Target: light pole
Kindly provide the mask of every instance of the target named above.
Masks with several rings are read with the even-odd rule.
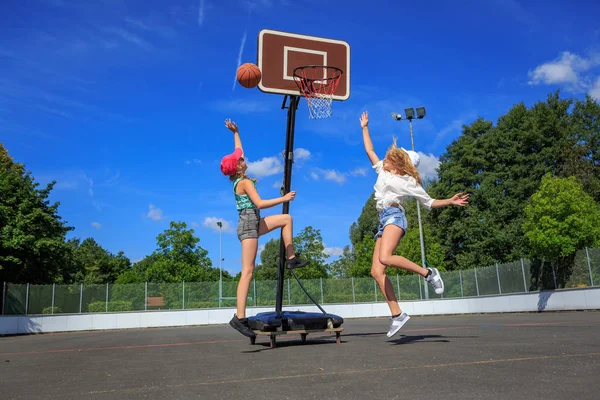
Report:
[[[219,290],[219,307],[221,307],[222,295],[222,260],[223,262],[222,253],[222,222],[218,221],[217,226],[219,227],[220,235],[220,269]]]
[[[418,219],[419,228],[420,236],[420,245],[421,249],[422,263],[423,267],[426,267],[425,254],[422,223],[420,208],[420,204],[418,200],[416,200],[417,205]],[[405,110],[406,118],[409,122],[412,151],[415,151],[413,133],[412,125],[412,121],[415,117],[415,110],[412,108],[406,108]],[[426,114],[425,107],[417,107],[417,119],[422,119]],[[429,295],[427,282],[425,281],[423,282],[425,298],[429,300]],[[392,113],[392,116],[398,121],[402,120],[402,116],[396,113]]]

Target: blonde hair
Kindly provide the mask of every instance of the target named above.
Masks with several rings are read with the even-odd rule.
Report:
[[[422,181],[416,167],[413,164],[409,156],[405,151],[401,149],[396,146],[396,138],[394,137],[392,145],[389,147],[385,157],[393,166],[397,170],[399,175],[407,175],[412,177],[422,186]]]

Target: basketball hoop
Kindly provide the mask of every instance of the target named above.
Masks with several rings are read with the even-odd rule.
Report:
[[[331,117],[332,113],[332,100],[341,78],[343,72],[340,68],[320,65],[309,65],[295,68],[293,72],[294,79],[301,93],[306,99],[310,113],[309,117],[312,119],[321,119]]]

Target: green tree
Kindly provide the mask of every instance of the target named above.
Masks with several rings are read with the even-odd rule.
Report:
[[[314,279],[327,277],[327,267],[326,260],[327,256],[324,252],[324,247],[320,230],[316,229],[311,226],[307,226],[296,235],[293,240],[296,252],[311,262],[305,267],[295,270],[296,275],[301,279]],[[279,239],[272,239],[264,245],[265,247],[261,254],[261,264],[255,268],[256,279],[261,280],[273,280],[277,279],[277,270],[279,263],[280,244]],[[291,276],[287,270],[286,271],[286,276]]]
[[[0,280],[15,283],[43,283],[62,282],[64,269],[70,262],[70,247],[65,240],[66,234],[73,229],[64,222],[58,214],[59,203],[50,204],[48,198],[55,183],[51,182],[44,189],[39,189],[30,172],[26,171],[24,165],[15,162],[0,142]]]
[[[358,244],[363,242],[364,238],[368,237],[372,238],[376,234],[379,221],[379,215],[376,208],[376,203],[374,193],[372,193],[367,200],[361,211],[357,221],[352,224],[350,228],[350,240],[353,247],[356,247]]]
[[[255,267],[255,279],[260,280],[277,280],[278,271],[279,254],[280,250],[279,239],[271,239],[266,243],[264,248],[260,255],[261,263]]]
[[[565,154],[566,163],[565,168],[561,176],[575,176],[583,185],[585,192],[591,195],[597,203],[600,203],[600,104],[591,97],[587,95],[584,101],[576,100],[571,115],[571,125],[573,133],[568,144],[563,150]]]
[[[526,219],[523,224],[523,230],[526,238],[529,242],[533,256],[549,262],[554,266],[557,279],[558,286],[563,287],[570,276],[573,264],[575,253],[587,246],[596,245],[600,243],[600,210],[592,197],[583,190],[583,186],[576,181],[575,177],[563,178],[554,177],[548,175],[543,178],[539,190],[531,197],[531,201],[525,208]]]
[[[565,164],[565,152],[571,133],[569,110],[573,101],[560,99],[557,92],[548,96],[546,102],[539,102],[529,109],[523,104],[517,104],[505,115],[500,117],[496,127],[492,127],[492,122],[479,119],[469,126],[464,126],[462,135],[450,145],[440,159],[439,177],[430,190],[433,197],[440,198],[447,197],[459,191],[472,193],[467,208],[450,207],[433,210],[429,215],[439,242],[443,246],[446,264],[455,268],[471,268],[512,261],[526,255],[529,248],[522,231],[525,204],[538,188],[542,177],[547,173],[559,173]]]
[[[88,284],[92,284],[113,283],[123,272],[128,271],[131,266],[131,263],[121,250],[117,255],[112,254],[103,248],[92,238],[87,238],[82,242],[78,239],[74,239],[70,241],[73,246],[73,254],[74,272],[71,278],[73,282]]]
[[[336,260],[329,264],[328,268],[328,272],[332,277],[337,278],[350,278],[350,270],[356,261],[356,256],[351,246],[346,245],[343,250],[342,255]]]
[[[199,245],[200,239],[194,236],[194,229],[188,229],[185,222],[171,222],[169,228],[157,236],[157,248],[150,256],[135,264],[131,271],[138,275],[148,282],[158,282],[171,283],[180,282],[219,281],[219,268],[212,268],[212,262],[208,257],[208,251]],[[131,272],[125,271],[125,276],[119,279],[120,282],[134,280]],[[223,271],[223,277],[231,278],[227,272]]]

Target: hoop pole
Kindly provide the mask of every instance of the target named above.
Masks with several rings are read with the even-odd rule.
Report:
[[[294,95],[289,97],[290,99],[288,109],[286,135],[286,146],[284,156],[285,158],[283,191],[282,196],[290,192],[291,184],[291,179],[293,159],[294,139],[294,135],[296,112],[299,101],[299,96]],[[282,317],[283,290],[285,270],[286,254],[285,244],[284,244],[282,234],[280,237],[280,249],[278,275],[276,293],[276,313],[278,317]],[[284,202],[282,208],[282,214],[289,214],[289,202]]]

